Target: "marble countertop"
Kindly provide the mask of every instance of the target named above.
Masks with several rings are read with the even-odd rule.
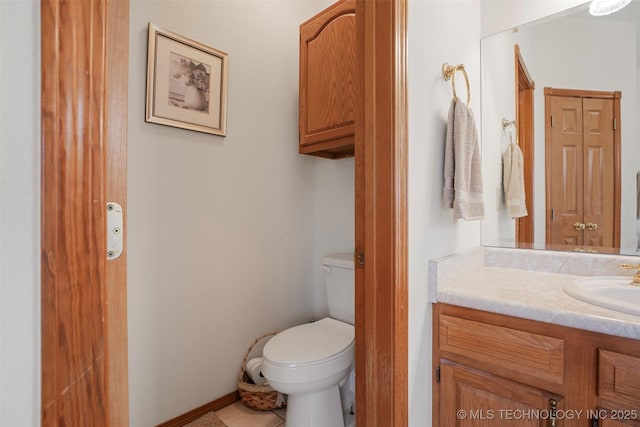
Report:
[[[431,302],[439,302],[544,322],[634,339],[640,339],[640,317],[608,309],[580,301],[566,294],[563,289],[564,284],[585,276],[525,270],[514,268],[477,265],[477,267],[455,275],[450,275],[436,284]]]

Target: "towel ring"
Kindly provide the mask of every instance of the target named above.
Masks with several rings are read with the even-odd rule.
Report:
[[[463,75],[465,79],[467,91],[467,107],[470,103],[470,88],[468,76],[465,69],[463,64],[453,66],[448,64],[449,63],[444,63],[442,67],[442,73],[445,80],[447,81],[451,80],[452,84],[453,96],[455,100],[457,97],[455,86],[455,74],[458,70],[462,71]]]

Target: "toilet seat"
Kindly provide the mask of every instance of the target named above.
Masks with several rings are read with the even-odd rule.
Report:
[[[322,380],[350,367],[354,358],[354,326],[328,317],[319,321],[293,327],[277,334],[266,344],[263,350],[263,372],[270,380],[279,382],[292,383],[312,382]]]
[[[262,354],[273,363],[278,365],[295,366],[314,364],[334,357],[347,350],[354,342],[354,326],[328,317],[319,321],[296,326],[280,332],[267,343]]]

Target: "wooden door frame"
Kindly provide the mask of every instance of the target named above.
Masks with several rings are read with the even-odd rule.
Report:
[[[550,147],[551,131],[551,126],[548,111],[550,111],[550,97],[555,96],[589,98],[613,99],[613,117],[617,121],[617,125],[614,131],[614,202],[613,225],[614,233],[613,244],[614,248],[620,248],[621,218],[621,124],[620,110],[621,91],[615,91],[612,92],[600,91],[563,89],[544,87],[545,105],[545,206],[546,216],[545,223],[546,235],[545,240],[547,245],[550,245],[551,213],[550,201],[551,195],[551,179],[550,175],[551,153]]]
[[[514,44],[514,51],[515,62],[516,124],[519,145],[523,153],[524,162],[523,167],[524,183],[526,198],[525,202],[528,215],[516,219],[516,245],[522,244],[528,248],[534,241],[534,195],[533,191],[534,173],[534,106],[533,106],[535,83],[531,77],[524,61],[518,44]]]
[[[407,161],[406,16],[407,0],[376,1],[357,0],[356,4],[357,58],[358,94],[357,110],[355,152],[356,186],[356,223],[355,246],[365,250],[364,268],[356,268],[356,425],[361,426],[400,427],[408,425],[408,312],[407,243]]]
[[[128,64],[129,2],[120,0],[96,0],[86,1],[41,0],[41,71],[42,223],[41,331],[42,398],[41,422],[43,426],[71,425],[128,426],[128,394],[126,284],[126,250],[117,260],[106,262],[106,201],[114,201],[126,208],[127,88]]]
[[[105,219],[106,200],[117,201],[124,206],[126,201],[126,146],[128,47],[128,0],[93,0],[89,2],[42,0],[42,145],[43,149],[42,272],[42,425],[58,425],[61,420],[70,426],[91,419],[86,425],[127,427],[128,421],[126,296],[126,253],[114,264],[106,264]],[[408,348],[407,201],[406,0],[371,1],[356,0],[358,63],[358,125],[356,129],[356,246],[365,250],[364,267],[356,269],[356,340],[357,422],[360,427],[402,427],[408,425]],[[73,340],[59,347],[62,330],[83,330],[82,307],[77,305],[79,291],[88,283],[98,288],[97,305],[104,316],[104,325],[95,338],[94,364],[77,366],[66,351],[78,344]],[[69,221],[61,207],[82,205],[91,221]],[[89,170],[95,190],[90,203],[82,191],[85,176],[72,174],[78,168]],[[94,66],[88,70],[68,70],[70,55]],[[90,377],[86,373],[95,370],[100,372],[91,386],[95,393],[89,396],[80,389]],[[84,277],[66,274],[72,281],[62,280],[61,273],[72,271],[84,263],[96,267],[82,270]],[[67,132],[69,124],[95,132],[88,138]],[[71,256],[59,250],[69,236],[78,238],[65,248]],[[65,313],[61,303],[67,301],[75,311]],[[86,76],[89,90],[80,90]],[[81,49],[91,40],[93,49]],[[74,334],[66,333],[64,339],[76,338]],[[76,370],[68,376],[71,366]]]

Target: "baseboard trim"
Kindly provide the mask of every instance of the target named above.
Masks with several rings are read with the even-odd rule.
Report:
[[[209,412],[219,410],[241,399],[237,390],[213,401],[196,408],[182,415],[158,425],[155,427],[181,427],[199,418]]]

